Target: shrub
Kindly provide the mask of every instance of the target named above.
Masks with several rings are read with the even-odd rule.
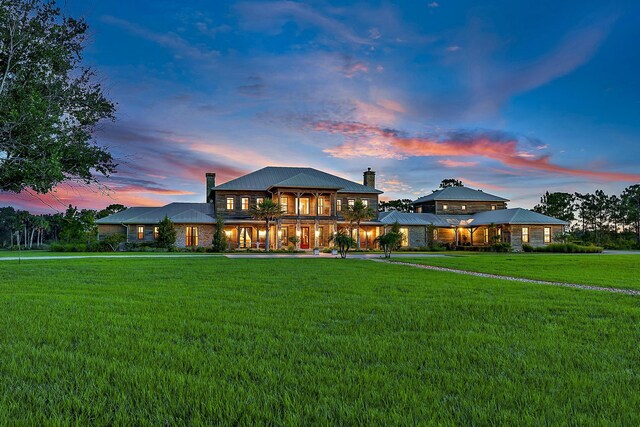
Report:
[[[534,247],[531,245],[527,243],[524,243],[522,246],[523,251],[526,252],[532,252],[534,251]]]
[[[545,246],[533,248],[535,252],[542,252],[565,253],[600,253],[604,250],[602,247],[591,245],[580,245],[573,243],[556,243]]]
[[[491,246],[492,251],[499,252],[511,252],[512,249],[510,243],[506,243],[502,242],[504,243],[496,243]]]

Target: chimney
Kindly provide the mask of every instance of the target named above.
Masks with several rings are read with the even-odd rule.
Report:
[[[364,177],[364,182],[363,180],[364,185],[375,189],[375,171],[372,171],[370,167],[363,173]]]
[[[205,195],[206,199],[206,203],[214,203],[212,191],[215,186],[215,178],[216,174],[214,173],[206,173],[206,193]]]

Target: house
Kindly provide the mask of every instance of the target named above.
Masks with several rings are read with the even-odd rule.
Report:
[[[177,246],[211,246],[217,216],[225,222],[225,232],[230,249],[241,248],[265,248],[265,222],[252,218],[251,210],[266,198],[270,198],[280,205],[284,215],[270,228],[270,246],[275,249],[288,247],[291,243],[289,239],[295,235],[299,240],[297,246],[301,249],[321,248],[330,246],[329,239],[339,228],[346,228],[348,224],[341,215],[342,207],[353,205],[358,199],[377,212],[378,196],[383,192],[375,188],[375,172],[369,169],[363,173],[363,184],[358,183],[311,168],[297,167],[266,167],[219,185],[215,181],[215,173],[206,173],[206,203],[173,203],[159,208],[131,208],[97,221],[100,235],[116,233],[127,234],[127,242],[152,242],[157,231],[157,225],[166,215],[175,223],[178,230]],[[362,222],[360,228],[361,246],[365,248],[372,247],[382,225],[376,220]]]
[[[415,213],[391,212],[382,212],[378,219],[387,227],[396,222],[400,224],[404,239],[401,246],[410,247],[421,247],[437,242],[454,246],[487,246],[497,243],[509,243],[514,250],[522,250],[522,245],[543,246],[554,242],[555,236],[564,231],[564,227],[568,224],[564,221],[521,208],[507,209],[508,199],[463,186],[456,186],[438,190],[413,202]]]
[[[312,168],[298,167],[266,167],[216,186],[215,173],[206,173],[206,203],[173,203],[160,207],[134,207],[98,220],[99,236],[117,233],[126,234],[128,242],[152,242],[157,238],[158,224],[165,216],[173,221],[178,231],[176,244],[180,247],[206,247],[211,246],[218,216],[223,220],[229,249],[264,248],[266,237],[264,222],[252,217],[252,209],[268,197],[279,204],[283,214],[270,228],[270,246],[274,249],[285,248],[292,244],[291,237],[298,237],[296,246],[303,250],[330,246],[330,238],[337,230],[350,227],[341,214],[343,206],[353,205],[357,199],[377,211],[379,195],[383,192],[375,188],[375,172],[369,169],[363,173],[363,182],[359,183]],[[466,187],[447,187],[413,201],[415,213],[393,211],[379,213],[377,218],[361,223],[360,232],[361,249],[375,248],[375,239],[393,224],[399,222],[404,237],[402,245],[406,247],[421,247],[437,242],[454,246],[486,246],[501,242],[510,244],[515,250],[521,250],[524,243],[538,246],[552,243],[556,235],[562,232],[567,224],[563,221],[520,208],[507,209],[508,199]],[[351,230],[355,239],[357,230]]]

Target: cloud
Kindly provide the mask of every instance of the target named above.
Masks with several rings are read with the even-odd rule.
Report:
[[[258,76],[249,76],[247,84],[239,86],[237,89],[240,94],[244,96],[255,98],[262,98],[265,94],[265,90],[266,86],[262,78]]]
[[[467,167],[471,167],[475,166],[479,164],[479,162],[473,161],[462,161],[447,159],[438,160],[439,164],[449,168]]]
[[[439,3],[438,3],[435,1],[434,1],[428,4],[429,9],[430,8],[435,8],[439,7]]]
[[[453,46],[448,46],[446,50],[449,52],[456,52],[462,49],[460,46],[456,45],[451,45]]]
[[[363,157],[372,157],[401,160],[411,157],[478,157],[497,161],[510,168],[524,172],[543,172],[560,175],[577,176],[609,181],[635,182],[640,181],[640,174],[602,171],[566,167],[552,163],[549,155],[535,155],[529,151],[540,145],[539,141],[520,137],[516,135],[498,131],[472,131],[462,130],[438,132],[419,137],[407,136],[396,130],[382,128],[372,125],[355,122],[318,121],[312,125],[312,129],[345,136],[345,142],[335,147],[325,148],[325,152],[334,157],[342,158]]]
[[[344,63],[341,69],[342,74],[348,78],[352,78],[358,73],[365,73],[365,74],[369,72],[369,68],[364,62],[354,60],[351,56],[344,56]]]
[[[210,60],[216,58],[221,54],[218,51],[206,49],[193,45],[183,38],[175,33],[171,32],[162,33],[154,31],[136,24],[110,15],[106,15],[101,18],[102,22],[116,26],[123,29],[132,34],[143,38],[164,47],[168,48],[174,52],[176,56],[183,57],[187,57],[199,60]]]

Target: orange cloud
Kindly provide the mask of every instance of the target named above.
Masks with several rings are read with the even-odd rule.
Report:
[[[561,166],[551,163],[548,155],[541,156],[533,154],[521,147],[521,143],[516,136],[498,132],[452,132],[422,137],[408,137],[401,135],[399,131],[357,122],[339,122],[319,121],[312,126],[314,130],[344,135],[347,141],[337,146],[323,150],[331,156],[342,158],[365,157],[404,159],[412,157],[481,157],[498,161],[511,168],[523,171],[539,172],[539,171],[563,175],[579,176],[609,181],[640,182],[640,174],[580,169]]]

